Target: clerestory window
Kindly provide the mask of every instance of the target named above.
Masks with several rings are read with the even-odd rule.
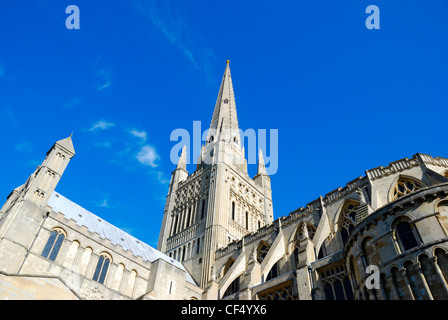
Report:
[[[43,250],[41,254],[41,256],[50,260],[55,261],[56,258],[59,252],[65,238],[65,235],[62,229],[54,229],[51,233]]]

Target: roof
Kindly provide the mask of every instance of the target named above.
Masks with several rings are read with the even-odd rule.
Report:
[[[229,61],[227,60],[225,71],[222,79],[210,126],[210,130],[208,134],[207,142],[213,133],[219,134],[222,130],[227,130],[237,137],[236,143],[240,145],[239,127],[237,117],[235,99],[231,75],[230,70]]]
[[[74,155],[75,153],[75,152],[72,140],[71,135],[70,136],[64,139],[58,141],[54,144],[57,144],[62,147],[66,149],[66,150]]]
[[[136,256],[140,257],[145,261],[153,262],[159,259],[162,259],[169,263],[186,272],[186,280],[192,284],[196,285],[194,280],[185,268],[179,261],[175,260],[158,250],[157,250],[104,220],[75,203],[56,192],[53,192],[48,201],[48,205],[56,212],[59,212],[64,215],[67,219],[71,219],[75,221],[77,225],[84,226],[93,233],[97,233],[101,238],[109,240],[112,244],[117,245],[130,252]]]

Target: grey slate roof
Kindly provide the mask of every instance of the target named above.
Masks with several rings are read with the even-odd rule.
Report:
[[[171,264],[186,272],[186,280],[191,283],[196,285],[190,274],[180,262],[171,258],[165,254],[157,250],[104,220],[80,206],[56,192],[53,192],[49,199],[47,204],[53,209],[53,211],[62,213],[67,219],[71,219],[75,221],[77,225],[86,227],[89,231],[98,233],[101,238],[110,240],[112,244],[120,246],[125,250],[132,252],[135,256],[139,256],[146,261],[153,262],[158,259],[162,259]]]

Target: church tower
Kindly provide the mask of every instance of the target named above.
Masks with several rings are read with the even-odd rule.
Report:
[[[12,273],[20,273],[23,262],[27,255],[30,247],[35,240],[35,236],[42,227],[44,221],[48,215],[47,202],[54,191],[68,164],[75,153],[71,136],[55,142],[47,153],[45,158],[41,165],[37,167],[24,184],[12,191],[0,211],[0,247],[1,257],[0,268],[4,271]]]
[[[273,221],[272,195],[269,177],[266,173],[263,157],[260,149],[257,174],[253,179],[248,175],[246,158],[237,117],[235,99],[229,63],[228,59],[205,143],[202,147],[195,172],[189,174],[186,169],[186,148],[184,147],[177,167],[172,173],[159,239],[158,248],[174,259],[181,261],[200,286],[205,289],[218,270],[214,270],[214,258],[215,251]]]

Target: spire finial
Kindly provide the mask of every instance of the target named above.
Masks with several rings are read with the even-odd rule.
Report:
[[[260,147],[259,152],[259,156],[258,163],[257,174],[266,175],[267,175],[266,168],[265,169],[265,164],[263,156],[262,150]]]
[[[229,62],[229,58],[227,58],[226,63],[228,65],[230,61]]]

